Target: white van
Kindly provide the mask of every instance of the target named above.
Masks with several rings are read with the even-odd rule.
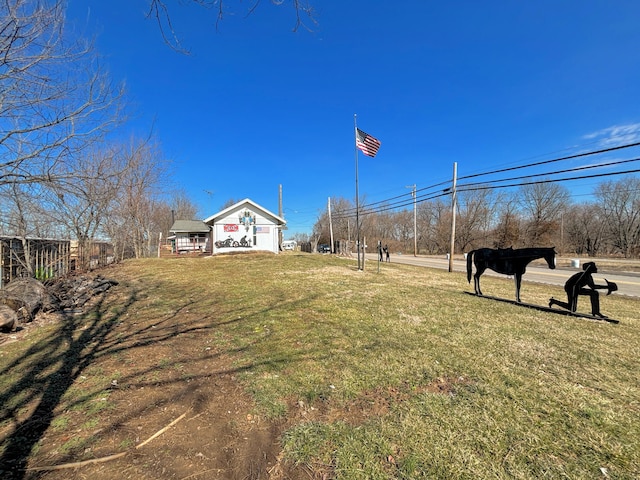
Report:
[[[285,250],[295,250],[297,247],[297,242],[293,240],[289,240],[287,241],[283,241],[282,244],[282,249]]]

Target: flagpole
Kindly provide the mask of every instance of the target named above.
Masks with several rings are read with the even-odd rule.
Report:
[[[355,185],[356,207],[356,243],[358,263],[358,270],[362,270],[361,264],[360,251],[360,233],[359,210],[359,202],[358,179],[358,158],[357,135],[357,125],[356,114],[354,114],[354,138],[355,160]]]

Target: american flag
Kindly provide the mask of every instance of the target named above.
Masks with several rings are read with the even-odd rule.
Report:
[[[366,133],[358,128],[356,128],[356,146],[366,155],[371,157],[375,157],[381,144],[379,140]]]

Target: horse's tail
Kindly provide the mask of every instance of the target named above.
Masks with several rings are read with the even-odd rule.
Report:
[[[475,253],[475,250],[473,250],[469,252],[468,251],[466,259],[467,263],[467,275],[468,283],[470,283],[472,274],[472,258]]]

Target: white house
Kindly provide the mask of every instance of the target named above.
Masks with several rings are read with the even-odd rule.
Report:
[[[212,254],[241,251],[269,251],[277,254],[279,250],[280,231],[287,224],[284,219],[247,198],[205,219],[204,223],[211,227],[212,247]]]

